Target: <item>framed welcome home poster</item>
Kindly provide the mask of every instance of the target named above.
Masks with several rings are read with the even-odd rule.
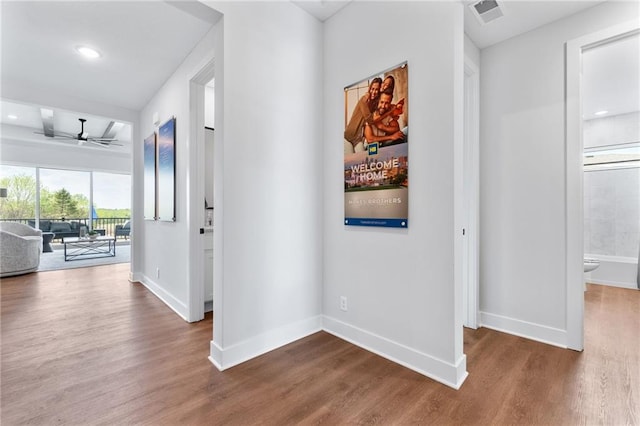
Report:
[[[344,225],[408,228],[408,66],[406,62],[396,67],[376,74],[344,89],[345,102],[344,161]]]

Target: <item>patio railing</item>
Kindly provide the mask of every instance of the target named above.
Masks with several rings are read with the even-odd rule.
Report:
[[[99,218],[95,219],[81,218],[40,218],[40,221],[63,222],[77,222],[89,228],[90,221],[92,229],[100,229],[105,231],[105,235],[115,236],[115,229],[116,225],[122,225],[131,218],[125,217],[122,218]],[[29,225],[35,223],[35,218],[12,218],[8,219],[0,219],[0,221],[6,221],[23,223]]]

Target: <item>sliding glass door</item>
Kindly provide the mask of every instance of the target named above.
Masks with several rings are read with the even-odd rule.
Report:
[[[104,229],[108,235],[115,235],[128,236],[127,232],[118,234],[115,233],[116,227],[125,225],[131,216],[130,210],[131,196],[131,179],[130,175],[97,172],[93,172],[93,205],[94,207],[92,215],[93,228],[98,229]]]
[[[59,221],[72,220],[77,220],[86,224],[89,217],[90,177],[90,172],[40,168],[40,219],[61,220]]]
[[[0,200],[0,220],[18,221],[34,227],[38,227],[44,231],[62,234],[67,233],[80,233],[80,229],[95,229],[104,235],[112,235],[128,238],[130,234],[131,202],[131,175],[123,174],[4,165],[0,165],[0,186],[2,190]]]

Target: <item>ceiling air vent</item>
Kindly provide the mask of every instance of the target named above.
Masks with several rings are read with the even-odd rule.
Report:
[[[484,25],[500,17],[504,16],[504,8],[502,2],[498,2],[497,0],[483,0],[469,4],[469,7],[480,23]]]

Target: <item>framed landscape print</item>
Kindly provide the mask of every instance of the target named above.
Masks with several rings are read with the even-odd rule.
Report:
[[[345,103],[344,160],[344,224],[351,226],[408,227],[408,126],[409,121],[408,104],[408,66],[406,62],[344,88]]]
[[[158,130],[158,147],[157,151],[158,173],[158,220],[165,221],[176,221],[175,206],[175,175],[176,153],[175,145],[176,133],[176,119],[173,117],[160,126]]]
[[[144,140],[144,213],[144,220],[157,220],[156,186],[157,180],[156,157],[156,134],[155,132]]]

